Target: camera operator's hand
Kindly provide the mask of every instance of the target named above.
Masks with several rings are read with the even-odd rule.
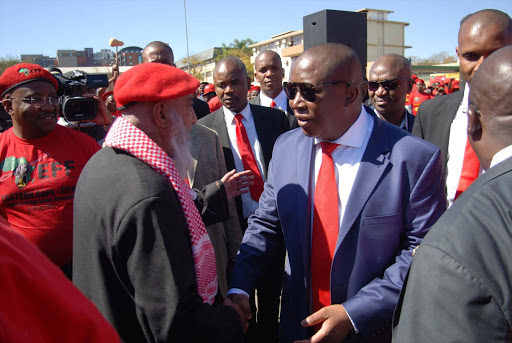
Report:
[[[119,75],[119,66],[116,64],[115,63],[112,67],[112,76],[109,80],[109,83],[115,82]]]
[[[100,97],[96,96],[93,96],[98,105],[98,110],[97,115],[93,122],[99,125],[104,126],[110,125],[113,121],[115,117],[108,110],[106,106]]]

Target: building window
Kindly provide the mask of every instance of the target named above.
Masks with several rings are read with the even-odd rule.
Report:
[[[131,54],[130,56],[128,56],[129,59],[133,59],[132,58]]]

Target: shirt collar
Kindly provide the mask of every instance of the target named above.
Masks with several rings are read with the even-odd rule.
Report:
[[[490,168],[501,162],[502,162],[510,157],[512,157],[512,145],[509,146],[501,150],[494,155],[492,159],[490,164]]]
[[[235,115],[239,113],[243,116],[245,120],[250,121],[252,118],[252,114],[249,103],[247,103],[246,107],[240,112],[235,113],[230,110],[224,106],[223,105],[223,110],[225,118],[226,118],[228,123],[234,123],[234,119]]]
[[[409,114],[408,110],[404,108],[404,116],[399,126],[400,128],[409,132],[410,123],[408,114]],[[373,106],[373,110],[375,114],[378,118],[382,119],[382,116]]]
[[[280,107],[280,104],[286,104],[287,99],[283,88],[281,92],[278,95],[278,96],[273,99],[264,94],[262,90],[260,93],[260,102],[262,106],[265,106],[270,107],[271,101],[275,101],[277,106]]]
[[[370,124],[370,114],[368,114],[363,106],[361,106],[361,111],[357,119],[347,131],[341,136],[335,140],[330,142],[342,145],[357,148],[361,148],[363,145],[368,127]],[[315,139],[315,145],[322,141],[316,138]]]

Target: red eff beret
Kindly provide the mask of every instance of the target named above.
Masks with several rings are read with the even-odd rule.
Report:
[[[2,97],[11,90],[23,84],[36,81],[44,81],[53,85],[55,89],[58,89],[58,83],[53,75],[42,67],[36,64],[26,63],[20,63],[6,69],[0,77],[0,92]]]
[[[425,84],[424,80],[420,79],[418,79],[414,82],[416,83],[420,83]]]
[[[147,102],[168,100],[181,97],[194,92],[198,88],[200,81],[183,71],[175,67],[169,65],[158,63],[144,63],[135,66],[127,71],[121,74],[116,83],[114,89],[114,98],[119,109],[133,102]]]
[[[104,93],[102,97],[102,100],[105,102],[110,95],[113,95],[113,91],[108,91]]]

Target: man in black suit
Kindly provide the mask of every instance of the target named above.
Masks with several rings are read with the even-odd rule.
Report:
[[[289,124],[285,115],[279,110],[251,104],[246,100],[250,82],[246,68],[242,61],[235,57],[229,56],[218,62],[213,73],[215,89],[218,97],[223,107],[198,121],[198,123],[215,130],[220,137],[228,170],[235,169],[239,172],[250,168],[255,176],[254,185],[260,187],[251,187],[250,192],[236,198],[237,207],[241,226],[245,232],[247,225],[247,219],[258,207],[259,196],[262,190],[275,141],[283,133],[289,129]],[[271,282],[272,287],[262,285],[258,289],[258,301],[257,328],[254,320],[250,325],[248,337],[249,341],[277,342],[278,327],[279,298],[281,290],[281,282]],[[283,270],[285,250],[283,245],[280,260],[275,262],[275,270],[269,272],[269,277],[280,281]]]
[[[512,202],[512,130],[512,82],[510,75],[512,68],[512,46],[507,46],[493,53],[483,62],[472,79],[468,113],[468,138],[478,158],[486,172],[477,179],[439,220],[426,237],[414,256],[407,283],[402,292],[402,303],[398,305],[395,316],[394,342],[512,342],[512,297],[512,288],[510,282],[512,278],[512,217],[510,213]]]
[[[412,133],[438,146],[443,154],[443,170],[445,174],[448,205],[453,203],[458,193],[464,189],[459,189],[460,179],[463,168],[464,157],[467,144],[466,129],[469,88],[473,75],[485,58],[501,47],[512,44],[512,20],[507,14],[497,10],[485,9],[469,15],[462,19],[458,36],[458,46],[456,50],[459,57],[461,77],[467,82],[461,91],[441,97],[422,103],[417,114]]]
[[[415,117],[405,108],[406,94],[411,92],[413,83],[411,76],[411,68],[410,63],[405,57],[395,54],[388,54],[382,56],[375,61],[370,69],[368,85],[368,90],[374,113],[380,118],[405,130],[411,133]]]
[[[254,63],[255,75],[255,79],[259,82],[261,90],[258,95],[250,100],[251,104],[259,105],[263,106],[276,108],[284,111],[288,119],[291,130],[292,129],[299,127],[293,111],[290,106],[283,88],[284,68],[283,70],[280,56],[275,52],[271,50],[266,50],[257,55]]]

